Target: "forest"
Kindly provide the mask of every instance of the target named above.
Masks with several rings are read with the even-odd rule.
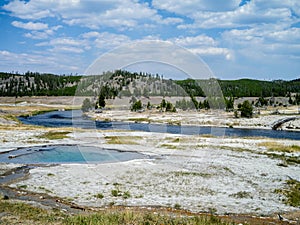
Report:
[[[139,97],[142,96],[146,97],[155,96],[197,96],[208,97],[204,94],[209,92],[203,89],[215,85],[214,82],[220,87],[222,92],[225,97],[279,97],[277,96],[288,97],[300,93],[300,79],[288,81],[281,80],[267,81],[263,81],[250,79],[228,80],[211,79],[205,80],[195,80],[191,79],[181,80],[164,79],[162,75],[139,72],[140,73],[117,70],[113,72],[106,72],[99,76],[62,75],[58,75],[46,73],[31,72],[29,71],[23,74],[0,72],[0,96],[13,96],[17,97],[26,96],[72,96],[76,95],[87,96],[98,96],[101,94],[108,98],[135,96]]]

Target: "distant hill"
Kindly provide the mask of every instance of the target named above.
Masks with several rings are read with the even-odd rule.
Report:
[[[23,75],[10,73],[6,73],[0,72],[0,96],[70,96],[74,95],[76,89],[79,82],[80,82],[81,76],[60,76],[52,74],[42,74],[35,72],[28,72]]]
[[[23,75],[10,73],[0,73],[0,96],[72,96],[76,95],[85,96],[98,96],[101,90],[104,92],[107,98],[113,98],[117,96],[121,97],[126,96],[143,96],[147,97],[154,96],[205,96],[206,91],[211,89],[212,83],[218,84],[221,89],[224,96],[241,97],[257,97],[262,96],[266,97],[277,96],[288,96],[292,93],[300,93],[300,79],[289,81],[278,80],[272,81],[264,81],[248,79],[232,80],[218,80],[214,79],[204,80],[192,80],[194,79],[178,80],[164,79],[160,76],[146,73],[134,73],[118,70],[113,73],[111,72],[104,73],[100,76],[66,76],[51,74],[42,74],[34,72],[28,72]],[[207,88],[207,90],[202,89]]]

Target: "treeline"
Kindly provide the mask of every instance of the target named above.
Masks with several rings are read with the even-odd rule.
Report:
[[[232,80],[228,81],[224,80],[219,81],[222,91],[225,96],[244,97],[260,97],[258,96],[267,97],[271,97],[288,96],[292,93],[300,93],[300,79],[289,81],[278,80],[272,81],[264,81],[248,79],[242,79],[240,80]]]
[[[289,81],[278,80],[272,81],[264,81],[248,79],[232,80],[219,80],[215,79],[199,80],[188,79],[175,81],[171,79],[165,79],[162,75],[139,72],[140,73],[121,70],[117,70],[113,72],[106,72],[101,75],[89,76],[70,76],[38,73],[29,71],[24,74],[8,73],[0,73],[0,96],[40,96],[44,95],[53,96],[70,96],[74,95],[99,97],[100,93],[106,97],[104,98],[127,97],[134,96],[139,97],[164,96],[203,97],[221,96],[222,93],[225,97],[276,97],[280,96],[285,97],[295,96],[294,93],[300,93],[300,79]]]
[[[5,73],[1,72],[0,75],[0,96],[13,96],[17,97],[26,96],[70,96],[74,95],[78,84],[82,76],[62,76],[51,74],[44,74],[36,72],[31,72],[29,71],[24,74]]]
[[[289,97],[291,93],[300,93],[300,79],[289,81],[278,80],[272,81],[264,81],[248,79],[241,79],[239,80],[217,80],[218,84],[219,84],[221,89],[224,96],[229,97],[276,97],[283,96]],[[175,81],[179,85],[188,93],[194,96],[200,96],[205,97],[205,93],[203,92],[203,88],[211,86],[208,82],[215,79],[203,80],[196,80],[189,79],[185,80]]]

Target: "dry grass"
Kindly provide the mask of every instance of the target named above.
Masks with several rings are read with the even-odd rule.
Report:
[[[39,138],[47,139],[51,140],[55,140],[67,138],[69,137],[67,135],[71,132],[67,131],[50,131],[48,132],[47,132],[41,135],[37,136]]]
[[[296,152],[300,152],[300,146],[298,145],[285,145],[281,143],[274,141],[272,142],[263,142],[258,144],[258,146],[267,148],[270,151],[282,152],[291,153]]]
[[[134,145],[138,145],[139,143],[138,141],[142,140],[142,137],[138,136],[106,136],[105,139],[107,144],[121,144]]]

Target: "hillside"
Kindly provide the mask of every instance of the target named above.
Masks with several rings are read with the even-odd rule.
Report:
[[[60,76],[52,74],[42,74],[35,72],[28,72],[23,75],[10,73],[5,73],[1,72],[0,75],[0,96],[53,96],[70,96],[74,95],[75,91],[80,80],[82,76]]]
[[[247,79],[233,80],[218,80],[214,79],[204,80],[194,80],[190,79],[174,81],[170,79],[164,79],[160,76],[146,73],[134,73],[118,70],[113,73],[107,72],[100,76],[63,76],[51,74],[44,74],[28,72],[23,75],[10,73],[0,73],[0,96],[71,96],[75,95],[84,96],[98,96],[101,91],[106,93],[106,98],[113,98],[117,96],[121,97],[123,96],[127,97],[133,95],[138,97],[141,96],[147,97],[154,96],[205,96],[205,93],[211,92],[212,87],[220,86],[224,96],[241,97],[254,97],[261,96],[265,97],[288,96],[292,93],[300,93],[300,79],[289,81],[278,80],[274,81],[264,81]]]

